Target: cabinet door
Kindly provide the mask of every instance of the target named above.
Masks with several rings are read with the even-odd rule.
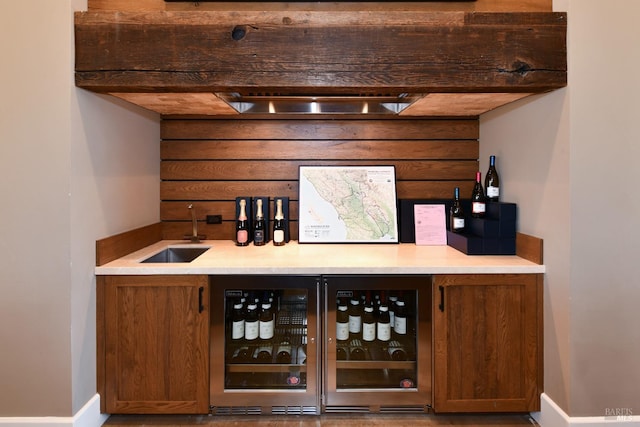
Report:
[[[539,397],[542,390],[542,342],[541,299],[542,275],[443,275],[434,277],[434,292],[434,408],[436,412],[522,412],[539,410]]]
[[[208,331],[209,319],[208,276],[111,276],[106,278],[104,291],[105,375],[106,413],[208,413],[209,345]]]

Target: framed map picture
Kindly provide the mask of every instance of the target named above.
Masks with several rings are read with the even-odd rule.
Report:
[[[300,166],[299,173],[299,243],[398,243],[398,226],[396,196],[395,166]]]

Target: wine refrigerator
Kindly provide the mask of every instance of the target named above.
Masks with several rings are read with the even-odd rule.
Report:
[[[211,276],[211,303],[212,311],[210,345],[211,366],[210,371],[210,402],[214,414],[319,414],[319,372],[320,366],[318,340],[320,331],[319,322],[319,276],[262,276]]]
[[[211,275],[210,402],[213,414],[272,414],[313,415],[325,412],[416,410],[425,411],[431,404],[431,276],[329,275],[322,276],[286,275]]]
[[[323,295],[325,309],[323,315],[323,383],[322,412],[367,411],[375,412],[412,411],[428,412],[431,404],[431,276],[384,276],[323,276]]]

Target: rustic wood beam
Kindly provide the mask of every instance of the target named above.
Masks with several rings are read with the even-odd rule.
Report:
[[[77,86],[101,93],[159,93],[239,91],[302,93],[395,93],[408,92],[433,93],[538,93],[566,86],[566,13],[374,12],[213,12],[78,12],[75,17]]]

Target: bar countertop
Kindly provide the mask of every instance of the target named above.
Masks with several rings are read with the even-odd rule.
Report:
[[[301,275],[338,274],[536,274],[545,272],[545,267],[514,255],[467,255],[449,246],[421,246],[411,243],[389,244],[302,244],[292,241],[278,248],[271,243],[261,246],[237,247],[232,240],[208,240],[198,244],[181,241],[164,240],[95,268],[96,275],[145,275],[202,274],[208,275],[225,274],[297,274]],[[168,247],[210,247],[207,251],[189,263],[140,263],[145,259]]]

